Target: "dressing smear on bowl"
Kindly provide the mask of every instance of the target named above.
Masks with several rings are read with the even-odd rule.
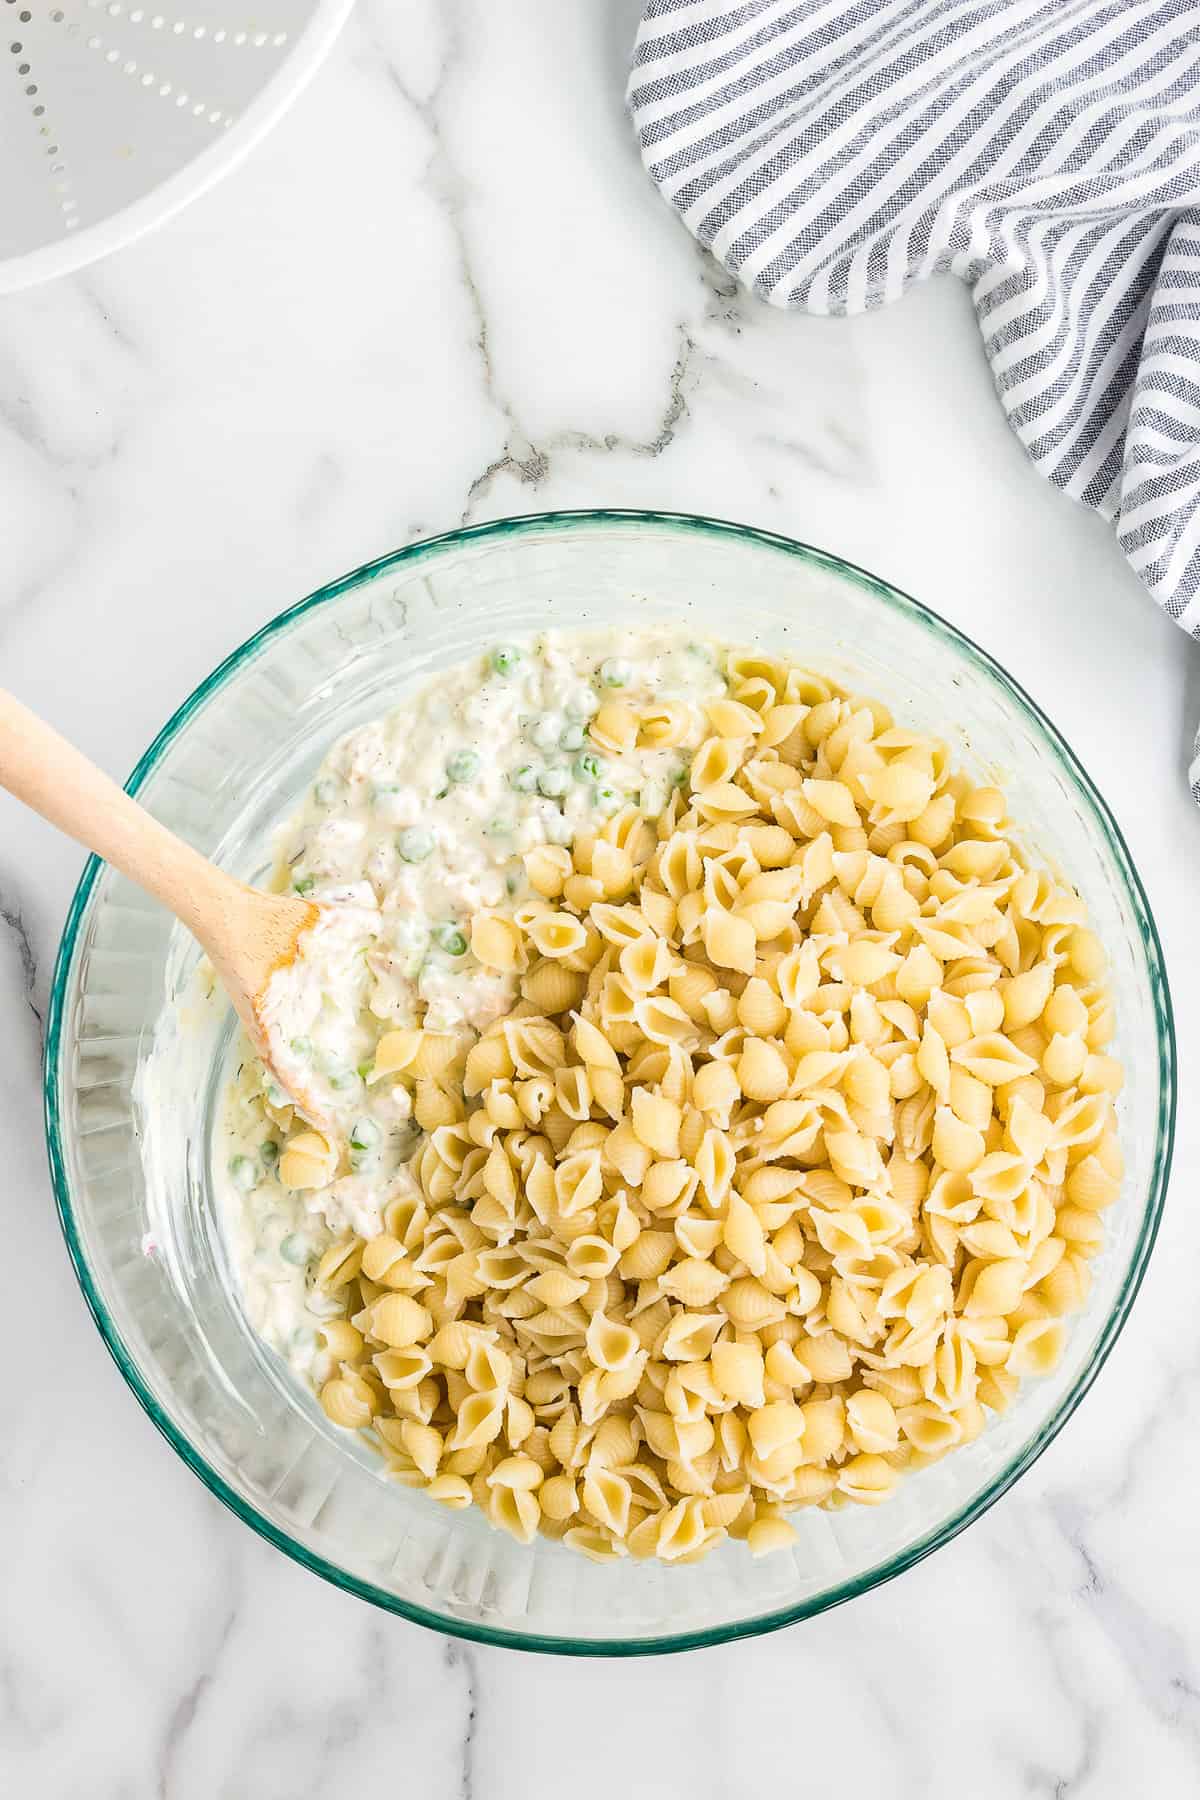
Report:
[[[516,979],[483,966],[469,948],[472,921],[481,911],[514,909],[530,895],[523,854],[540,845],[566,845],[630,804],[652,819],[662,812],[706,730],[703,704],[727,691],[716,647],[663,630],[563,636],[496,646],[476,661],[444,672],[388,715],[349,732],[328,752],[300,812],[278,833],[275,885],[329,907],[293,965],[271,983],[265,1011],[274,1064],[285,1080],[310,1096],[330,1127],[328,1148],[312,1133],[313,1187],[292,1188],[280,1180],[280,1159],[296,1130],[287,1095],[244,1042],[221,1118],[215,1166],[225,1229],[252,1325],[269,1345],[307,1378],[320,1373],[319,1326],[341,1306],[314,1285],[319,1257],[341,1234],[376,1235],[388,1202],[418,1189],[408,1167],[424,1133],[413,1115],[412,1086],[377,1068],[376,1048],[389,1032],[418,1026],[466,1042],[514,1005]],[[604,707],[671,708],[663,748],[596,742],[591,726]]]

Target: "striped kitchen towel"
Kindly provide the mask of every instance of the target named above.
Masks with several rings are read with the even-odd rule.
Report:
[[[950,269],[969,284],[1001,404],[1032,461],[1064,491],[1113,521],[1126,556],[1159,604],[1194,637],[1200,629],[1200,0],[715,0],[648,0],[637,41],[628,98],[646,167],[685,223],[737,278],[770,303],[825,314],[857,313],[884,304],[930,273]],[[1200,802],[1200,736],[1191,781]]]

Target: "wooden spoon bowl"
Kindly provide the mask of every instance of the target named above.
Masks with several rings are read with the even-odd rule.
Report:
[[[250,887],[222,871],[162,825],[60,735],[9,694],[0,689],[0,786],[118,870],[173,912],[204,948],[258,1053],[304,1116],[321,1128],[325,1122],[311,1097],[297,1090],[295,1080],[284,1077],[272,1061],[262,1003],[272,976],[296,960],[303,937],[322,916],[316,904],[291,895],[275,895]]]

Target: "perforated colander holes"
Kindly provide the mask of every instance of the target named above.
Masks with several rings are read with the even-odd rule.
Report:
[[[45,154],[50,160],[51,188],[60,212],[64,229],[70,232],[79,226],[78,202],[72,192],[70,178],[61,149],[46,119],[46,106],[40,95],[39,85],[21,39],[15,38],[9,42],[9,54],[16,59],[15,72],[21,83],[24,96],[29,103],[31,116],[37,121],[38,135],[46,139]],[[31,14],[26,8],[16,14],[18,24],[30,22]],[[49,16],[55,22],[61,22],[64,14],[57,10]]]
[[[185,89],[178,88],[169,80],[161,79],[154,71],[141,67],[135,58],[124,56],[120,48],[110,45],[106,47],[104,37],[94,34],[86,40],[88,48],[102,54],[105,63],[114,67],[148,91],[152,90],[160,97],[173,102],[177,108],[189,110],[194,118],[206,120],[209,124],[227,129],[234,123],[235,115],[224,112],[197,98]]]
[[[172,17],[139,6],[127,7],[122,0],[87,0],[88,9],[106,13],[112,19],[122,19],[135,26],[146,24],[152,29],[166,32],[177,37],[189,37],[197,41],[206,39],[218,45],[228,44],[234,47],[283,48],[288,40],[288,33],[284,31],[269,33],[260,29],[235,29],[194,24],[184,18]]]
[[[127,7],[122,0],[86,0],[88,10],[177,39],[207,40],[213,44],[232,48],[281,49],[289,42],[286,30],[269,33],[260,29],[207,26],[138,6]],[[48,123],[36,76],[19,37],[10,41],[10,54],[19,59],[14,66],[49,160],[52,191],[67,232],[79,226],[79,204],[72,191],[71,178],[62,148]],[[175,84],[95,33],[86,40],[88,47],[142,88],[213,127],[229,130],[236,118]],[[7,16],[18,26],[32,22],[32,10],[20,0],[3,0],[14,11]],[[68,23],[65,9],[58,7],[49,13],[50,21],[73,32],[79,27]]]

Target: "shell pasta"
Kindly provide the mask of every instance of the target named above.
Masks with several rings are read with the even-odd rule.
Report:
[[[641,697],[616,679],[584,736],[605,759],[670,748],[681,768],[671,785],[620,791],[564,841],[529,845],[506,899],[476,912],[468,938],[475,963],[509,983],[506,1007],[475,1030],[389,1029],[374,1052],[416,1144],[374,1233],[341,1230],[314,1275],[331,1313],[313,1369],[329,1420],[370,1436],[394,1479],[452,1507],[474,1506],[524,1544],[542,1533],[591,1558],[694,1562],[731,1537],[757,1557],[794,1545],[796,1508],[880,1504],[904,1476],[973,1441],[1020,1385],[1055,1367],[1121,1185],[1114,1022],[1101,949],[1076,892],[1028,862],[1011,835],[1003,793],[954,768],[946,744],[894,722],[886,707],[759,651],[718,651],[719,693]],[[279,1160],[300,1181],[328,1180],[331,1148],[297,1118]]]

